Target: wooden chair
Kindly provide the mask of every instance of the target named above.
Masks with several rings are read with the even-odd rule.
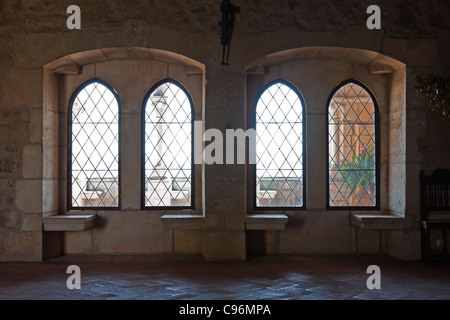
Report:
[[[447,250],[447,232],[450,228],[450,171],[445,169],[437,169],[429,176],[425,176],[423,171],[420,172],[421,215],[422,245],[422,261],[428,261],[431,257],[431,243],[430,238],[431,234],[431,230],[441,230],[443,238],[442,251],[442,258],[446,258],[448,253]]]

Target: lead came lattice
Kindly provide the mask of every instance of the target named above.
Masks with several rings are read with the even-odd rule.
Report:
[[[144,182],[145,186],[144,201],[144,207],[176,207],[180,208],[191,207],[192,202],[192,104],[186,92],[178,85],[170,81],[162,84],[151,92],[145,107],[145,134],[144,159],[145,165],[144,172]]]
[[[369,93],[361,86],[353,82],[349,82],[338,89],[331,99],[328,112],[329,122],[329,142],[328,147],[329,161],[328,165],[329,171],[329,206],[334,207],[376,207],[376,152],[375,119],[375,105]]]
[[[303,207],[303,106],[298,94],[286,84],[279,82],[267,88],[261,95],[256,107],[256,207]]]
[[[119,106],[115,94],[105,85],[99,82],[92,82],[85,85],[77,94],[71,106],[71,152],[70,156],[71,182],[70,188],[71,206],[75,208],[93,207],[114,208],[119,207]]]

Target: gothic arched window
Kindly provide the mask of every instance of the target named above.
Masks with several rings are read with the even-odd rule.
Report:
[[[378,208],[378,163],[377,159],[378,155],[377,121],[378,109],[375,98],[365,86],[353,80],[349,80],[339,85],[331,94],[328,105],[328,208]]]
[[[290,84],[280,79],[267,85],[261,92],[257,101],[255,122],[256,138],[255,192],[255,208],[264,208],[301,209],[305,207],[304,140],[304,105],[298,91]]]
[[[142,117],[143,142],[142,155],[143,170],[142,175],[142,186],[143,190],[142,201],[142,208],[160,208],[180,209],[193,208],[193,177],[194,173],[193,152],[193,102],[187,90],[176,81],[169,79],[157,83],[149,92],[144,101]]]
[[[120,181],[119,140],[120,107],[116,92],[108,85],[100,80],[94,79],[83,84],[73,94],[69,104],[68,165],[68,209],[74,209],[91,208],[118,209],[120,205]]]

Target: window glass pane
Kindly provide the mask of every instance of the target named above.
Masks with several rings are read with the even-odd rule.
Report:
[[[167,82],[162,84],[150,93],[149,97],[145,104],[145,144],[144,148],[145,174],[144,180],[145,194],[144,207],[191,207],[192,203],[192,105],[187,93],[178,84]]]
[[[70,157],[71,173],[71,207],[118,207],[119,203],[119,106],[115,95],[109,88],[98,82],[93,82],[84,86],[75,97],[71,106],[71,153]]]
[[[329,175],[329,206],[334,207],[376,207],[376,167],[375,110],[374,101],[366,90],[357,84],[350,82],[339,88],[331,99],[328,111],[328,127],[329,139],[328,149],[329,157],[328,161]]]
[[[303,106],[298,94],[287,85],[280,83],[275,83],[269,87],[260,95],[256,108],[256,207],[303,207]]]

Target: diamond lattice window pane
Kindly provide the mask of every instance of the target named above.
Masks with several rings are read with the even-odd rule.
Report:
[[[177,84],[170,82],[165,82],[151,92],[145,106],[145,144],[144,159],[145,167],[144,186],[145,190],[144,207],[192,207],[192,174],[193,170],[192,153],[193,134],[192,129],[192,104],[186,92]]]
[[[328,130],[329,140],[328,144],[329,160],[328,166],[329,170],[329,207],[375,207],[377,198],[376,191],[376,170],[375,107],[374,102],[369,93],[360,85],[350,82],[340,87],[330,101],[328,112]]]
[[[286,84],[276,83],[266,89],[261,95],[256,107],[256,207],[303,207],[303,106],[298,94]]]
[[[91,207],[114,208],[119,207],[119,106],[115,94],[104,84],[97,82],[93,82],[84,86],[76,95],[71,106],[71,149],[70,160],[71,178],[70,189],[71,200],[70,204],[72,208],[87,208]]]

